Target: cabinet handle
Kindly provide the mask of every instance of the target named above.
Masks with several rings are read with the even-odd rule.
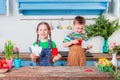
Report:
[[[61,62],[61,66],[64,66],[63,62],[62,64]]]
[[[33,66],[33,63],[28,64],[31,66]]]

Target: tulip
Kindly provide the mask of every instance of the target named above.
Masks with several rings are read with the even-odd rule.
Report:
[[[112,49],[115,47],[116,43],[114,42],[110,43],[110,44],[109,48]]]

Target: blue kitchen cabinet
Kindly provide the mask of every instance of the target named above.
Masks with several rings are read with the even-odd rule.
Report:
[[[60,61],[56,61],[54,64],[54,66],[66,66],[67,62],[66,60],[58,60]]]
[[[24,60],[21,62],[21,66],[36,66],[36,63],[30,60]],[[65,60],[58,60],[60,61],[56,61],[54,64],[54,66],[66,66],[66,64],[67,64]]]
[[[95,60],[87,60],[86,62],[86,66],[93,66],[95,61],[96,64],[97,62],[99,61]]]
[[[30,60],[22,60],[21,62],[21,66],[36,66],[36,63]]]
[[[120,68],[120,60],[118,60],[118,65]]]
[[[61,60],[57,61],[53,64],[56,66],[66,66],[67,65],[67,61],[65,60]],[[93,66],[93,63],[98,61],[96,60],[87,60],[86,62],[86,66]]]
[[[17,0],[19,13],[22,13],[24,15],[99,15],[103,13],[107,13],[108,11],[109,3],[112,1],[110,0]]]
[[[36,63],[30,60],[24,60],[21,62],[21,66],[36,66]],[[54,64],[54,66],[66,66],[67,65],[67,61],[65,60],[58,60],[60,61],[56,61]],[[86,66],[93,66],[95,61],[96,64],[97,62],[99,61],[95,60],[87,60],[86,62]],[[118,66],[120,66],[120,60],[118,60]]]

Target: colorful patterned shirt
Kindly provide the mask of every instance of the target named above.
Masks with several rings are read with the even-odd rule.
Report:
[[[80,33],[82,34],[77,34],[74,32],[72,32],[72,33],[68,35],[65,37],[63,42],[70,42],[68,41],[73,40],[77,38],[82,39],[86,41],[88,40],[88,38],[85,34]],[[75,37],[71,37],[71,35],[73,36]],[[84,38],[83,37],[84,34]]]

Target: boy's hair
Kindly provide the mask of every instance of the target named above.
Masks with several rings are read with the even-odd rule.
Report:
[[[86,22],[84,17],[80,16],[76,16],[73,23],[74,25],[76,20],[79,24],[85,24]]]

